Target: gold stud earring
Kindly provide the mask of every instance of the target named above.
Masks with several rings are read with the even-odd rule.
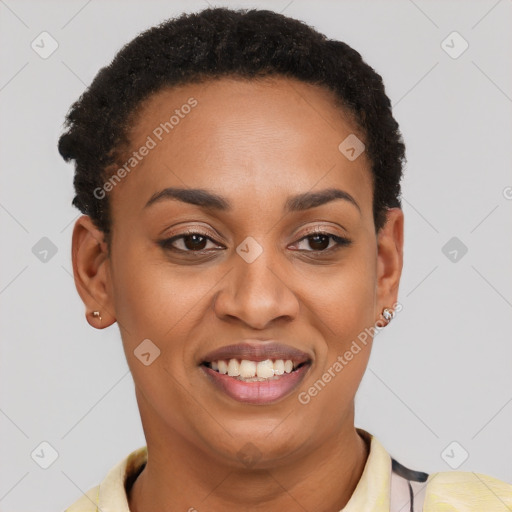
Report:
[[[93,310],[92,315],[94,318],[98,318],[101,323],[102,318],[99,311],[94,311]]]

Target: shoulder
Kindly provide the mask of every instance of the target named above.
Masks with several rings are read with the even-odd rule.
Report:
[[[74,503],[70,507],[66,508],[64,512],[96,512],[99,494],[100,486],[98,485],[92,488]]]
[[[493,511],[512,509],[512,485],[487,475],[472,472],[450,471],[430,474],[428,478],[424,506],[425,512],[438,511],[449,512],[463,510],[468,512]]]
[[[117,512],[129,512],[127,490],[146,464],[148,455],[147,450],[147,446],[142,446],[130,453],[111,468],[107,475],[100,484],[90,489],[69,507],[63,512],[93,512],[111,510]]]

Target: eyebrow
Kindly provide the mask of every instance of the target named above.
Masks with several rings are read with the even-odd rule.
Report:
[[[179,188],[169,187],[153,194],[147,202],[144,208],[148,207],[164,200],[175,200],[198,206],[204,209],[211,209],[221,211],[232,211],[232,205],[229,200],[211,191],[204,189]],[[288,197],[285,203],[284,212],[297,212],[317,207],[335,200],[344,200],[352,204],[361,212],[360,207],[354,198],[348,192],[335,188],[330,188],[315,192],[308,192]]]

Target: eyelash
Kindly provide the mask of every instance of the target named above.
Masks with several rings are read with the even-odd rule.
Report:
[[[297,250],[300,252],[315,253],[319,255],[330,253],[343,247],[347,247],[352,244],[351,240],[344,237],[340,237],[325,231],[312,231],[297,241],[296,243],[298,243],[316,236],[325,236],[331,239],[335,242],[335,246],[329,247],[327,249],[319,250]],[[210,236],[200,231],[191,231],[186,232],[158,242],[160,246],[166,250],[169,250],[174,252],[189,253],[203,255],[211,250],[203,249],[199,251],[177,249],[176,247],[172,247],[172,243],[178,240],[191,236],[198,235],[214,243],[216,243]]]

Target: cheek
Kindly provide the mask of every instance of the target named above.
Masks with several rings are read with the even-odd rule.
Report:
[[[317,287],[308,287],[307,304],[311,309],[308,321],[314,323],[326,342],[318,348],[318,365],[312,380],[314,386],[305,390],[304,400],[317,403],[312,407],[318,407],[318,414],[321,414],[321,408],[331,403],[344,410],[350,406],[367,366],[372,343],[372,327],[375,323],[374,310],[376,295],[376,263],[373,256],[371,239],[364,241],[360,239],[358,244],[335,273],[327,274],[317,280]]]
[[[114,296],[116,315],[118,319],[127,330],[144,336],[151,334],[159,338],[171,331],[204,296],[209,287],[204,282],[205,273],[194,271],[183,269],[164,261],[156,261],[155,256],[143,251],[126,251],[113,264],[116,270],[113,280]]]
[[[317,366],[306,387],[302,388],[298,400],[308,410],[308,418],[315,419],[317,432],[339,428],[339,422],[351,414],[354,398],[368,364],[372,343],[371,328],[374,324],[375,273],[370,262],[361,259],[350,266],[350,271],[339,273],[336,278],[327,281],[323,291],[318,291],[311,303],[315,308],[311,318],[325,340],[317,355]]]
[[[113,261],[115,272],[113,276],[114,304],[116,317],[118,322],[128,363],[136,375],[140,373],[140,362],[135,356],[142,342],[148,339],[156,346],[155,353],[160,353],[154,364],[162,370],[159,378],[169,379],[168,372],[181,379],[185,379],[192,363],[190,352],[194,348],[195,328],[208,321],[206,317],[211,299],[211,289],[220,278],[215,272],[202,272],[196,267],[182,268],[156,257],[153,251],[128,249],[117,253],[122,255]]]
[[[358,247],[353,249],[350,254],[339,266],[316,273],[315,279],[309,279],[304,290],[304,299],[313,312],[312,318],[317,318],[324,326],[321,330],[329,344],[341,350],[346,343],[366,328],[374,324],[374,306],[376,298],[376,262],[373,256],[371,241],[357,240]]]
[[[183,396],[182,384],[188,377],[183,355],[191,329],[190,323],[194,313],[194,307],[200,306],[201,300],[208,288],[181,273],[166,262],[155,262],[154,253],[151,257],[149,251],[131,249],[127,247],[124,251],[118,250],[119,257],[112,259],[115,272],[112,276],[115,312],[123,343],[124,352],[134,380],[139,391],[144,397],[144,403],[149,403],[157,410],[168,410],[166,403],[172,403],[179,407],[186,407],[187,403]]]

